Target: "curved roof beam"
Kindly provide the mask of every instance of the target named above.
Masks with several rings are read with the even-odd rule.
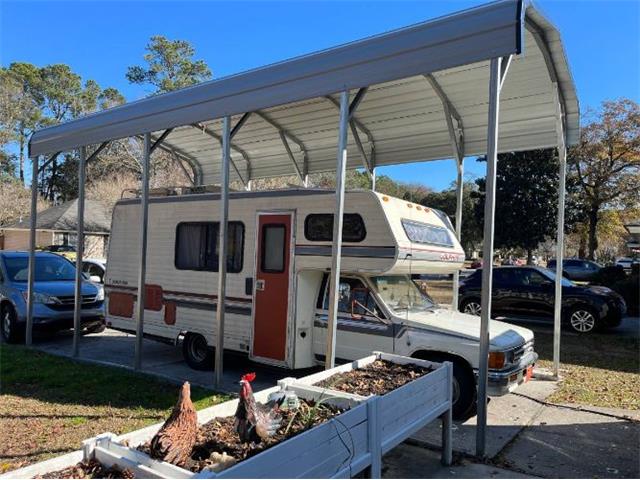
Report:
[[[360,155],[362,159],[365,170],[370,177],[372,176],[373,168],[375,168],[375,142],[373,136],[370,131],[355,115],[355,110],[362,100],[369,87],[365,87],[358,90],[357,94],[352,101],[349,108],[349,125],[355,142]],[[370,153],[368,157],[365,151],[358,130],[365,134],[370,147]],[[339,102],[329,95],[323,97],[329,100],[339,111],[340,107]]]
[[[431,86],[434,91],[441,101],[444,111],[447,125],[452,146],[456,159],[459,164],[463,161],[464,155],[464,131],[462,118],[453,104],[440,85],[432,74],[423,75]],[[458,126],[454,126],[454,119]]]
[[[542,54],[552,83],[559,87],[559,82],[557,70],[547,43],[544,31],[530,18],[525,16],[525,28],[533,37]],[[564,123],[564,113],[566,110],[565,100],[561,88],[557,88],[557,95],[563,111],[562,120]]]
[[[245,150],[232,143],[231,142],[230,148],[240,154],[246,162],[247,168],[247,179],[242,175],[234,160],[230,157],[231,164],[242,183],[247,187],[247,183],[251,178],[251,164],[249,156]],[[204,133],[217,140],[222,146],[222,136],[218,134],[203,124],[196,123],[191,125],[192,127],[200,130]],[[240,123],[241,121],[243,125],[246,120],[242,120],[249,114],[244,114],[240,121],[238,123],[241,127]],[[234,134],[238,132],[234,126],[234,128]]]
[[[304,177],[308,172],[308,156],[307,149],[302,141],[296,136],[277,122],[264,112],[258,110],[253,113],[258,116],[264,121],[274,127],[278,132],[289,157],[293,164],[300,179],[304,181]],[[303,160],[303,166],[301,170],[291,150],[288,140],[296,144],[302,154]]]
[[[190,176],[188,176],[189,180],[195,185],[201,184],[203,177],[203,173],[199,161],[183,150],[179,148],[172,145],[170,146],[160,143],[157,148],[175,156],[181,160],[185,161],[190,166],[193,173],[193,178]],[[139,135],[137,138],[141,138]]]

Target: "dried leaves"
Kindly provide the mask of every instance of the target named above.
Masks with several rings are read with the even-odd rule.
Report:
[[[122,470],[115,466],[111,467],[106,467],[96,460],[91,460],[87,462],[81,462],[73,466],[58,471],[50,472],[37,478],[49,479],[62,478],[95,479],[130,479],[135,478],[132,472],[127,469]]]
[[[363,368],[357,369],[344,373],[336,374],[316,384],[320,387],[366,396],[371,395],[383,395],[412,381],[432,371],[432,369],[415,365],[402,365],[383,360],[377,360]]]

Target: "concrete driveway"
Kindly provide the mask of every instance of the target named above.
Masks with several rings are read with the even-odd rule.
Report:
[[[192,370],[184,361],[180,347],[145,339],[143,343],[142,373],[150,374],[180,384],[185,381],[210,389],[214,389],[214,374],[213,370],[203,371]],[[80,338],[79,356],[78,360],[129,369],[134,368],[135,336],[107,328],[103,333],[87,335]],[[253,372],[257,373],[253,388],[258,390],[273,386],[280,379],[290,375],[289,372],[248,361],[244,358],[232,355],[225,355],[223,385],[221,390],[234,393],[238,391],[237,383],[245,372]],[[52,354],[71,357],[73,336],[71,331],[64,331],[50,337],[34,339],[33,347]]]

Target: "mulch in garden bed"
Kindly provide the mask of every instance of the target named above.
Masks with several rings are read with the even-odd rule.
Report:
[[[135,478],[132,472],[127,469],[121,469],[115,466],[111,467],[106,467],[96,460],[91,460],[87,462],[82,462],[70,467],[56,471],[47,473],[41,476],[35,478],[50,479],[60,478],[65,479],[69,478],[80,479],[130,479]]]
[[[242,443],[234,427],[234,416],[216,418],[199,427],[196,444],[193,449],[191,458],[186,465],[179,465],[183,468],[196,472],[209,468],[218,471],[229,467],[316,426],[321,424],[342,413],[344,410],[328,404],[300,399],[300,407],[296,410],[279,411],[279,414],[282,418],[282,422],[275,434],[266,441],[258,443]],[[223,454],[228,463],[217,470],[214,466],[219,463]],[[149,443],[138,446],[138,450],[149,454]]]
[[[403,365],[384,360],[377,360],[363,367],[342,373],[338,373],[314,385],[316,386],[364,396],[375,395],[383,395],[433,371],[433,368],[410,364]]]

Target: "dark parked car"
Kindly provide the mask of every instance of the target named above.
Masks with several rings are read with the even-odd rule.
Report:
[[[578,259],[563,259],[563,276],[576,281],[590,281],[594,279],[602,268],[602,266],[590,260]],[[549,269],[555,271],[556,265],[556,260],[554,258],[548,262],[547,267]]]
[[[555,272],[539,267],[495,267],[493,273],[492,316],[536,317],[553,321],[555,282]],[[578,333],[588,333],[599,329],[618,326],[626,311],[625,302],[620,295],[606,287],[594,286],[578,286],[563,277],[562,282],[562,308],[563,322]],[[459,309],[463,312],[476,315],[480,315],[481,270],[477,270],[474,274],[460,281]]]

